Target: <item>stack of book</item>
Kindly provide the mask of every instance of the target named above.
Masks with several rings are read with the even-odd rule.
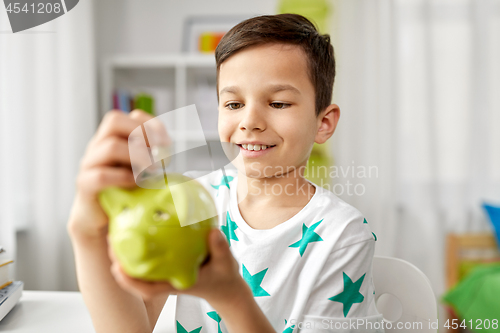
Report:
[[[0,249],[0,320],[2,320],[17,303],[21,296],[24,285],[22,281],[15,281],[11,278],[12,274],[12,268],[13,261],[7,257],[6,252],[1,246]]]

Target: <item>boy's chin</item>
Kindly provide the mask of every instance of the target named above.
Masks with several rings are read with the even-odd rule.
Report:
[[[260,163],[255,162],[251,163],[246,163],[248,164],[238,163],[235,165],[239,173],[244,175],[249,178],[262,179],[277,177],[285,177],[286,172],[287,168],[283,166],[263,165]],[[295,168],[291,167],[289,170],[293,170]]]
[[[265,167],[254,162],[252,163],[246,163],[240,162],[242,163],[236,163],[235,167],[237,168],[239,174],[241,174],[249,178],[266,178],[273,177],[272,167],[269,167],[265,168]]]

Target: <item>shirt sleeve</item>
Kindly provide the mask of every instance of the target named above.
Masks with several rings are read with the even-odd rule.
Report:
[[[362,332],[379,333],[383,332],[382,315],[378,313],[375,303],[375,291],[372,278],[372,264],[375,246],[375,239],[369,239],[333,251],[327,259],[305,306],[303,321],[299,332],[309,333],[314,332]]]

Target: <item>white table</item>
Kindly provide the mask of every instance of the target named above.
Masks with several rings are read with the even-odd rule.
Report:
[[[23,291],[23,295],[18,303],[0,323],[0,332],[25,333],[91,333],[95,332],[89,313],[84,303],[81,293],[77,292],[28,291]],[[171,333],[175,332],[174,325],[174,313],[176,296],[170,296],[158,320],[154,333]]]

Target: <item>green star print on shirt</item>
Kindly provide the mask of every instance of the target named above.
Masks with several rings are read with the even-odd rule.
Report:
[[[344,317],[346,317],[350,309],[354,303],[361,303],[364,299],[364,297],[359,291],[366,273],[360,278],[355,282],[353,283],[350,277],[343,271],[343,277],[344,287],[343,292],[328,299],[329,300],[342,303],[343,305],[343,311]]]
[[[179,322],[180,321],[176,321],[177,325],[177,333],[199,333],[201,331],[202,327],[202,326],[199,327],[194,330],[188,332]]]
[[[229,182],[231,182],[234,178],[231,176],[222,176],[221,181],[219,185],[213,185],[211,184],[212,187],[217,190],[217,195],[218,197],[219,189],[221,186],[225,186],[229,189],[230,189]]]
[[[376,237],[375,233],[372,232],[372,234],[374,237],[375,241],[377,241],[377,237]],[[364,219],[363,223],[366,223],[367,225],[368,221],[367,223],[366,219]]]
[[[238,228],[237,224],[233,221],[231,219],[228,210],[226,213],[226,225],[221,225],[220,229],[225,235],[229,244],[230,247],[231,245],[230,239],[231,240],[232,239],[236,241],[240,241],[234,231]]]
[[[282,333],[292,333],[295,327],[295,325],[293,325],[285,329]],[[287,325],[287,321],[285,318],[285,326]]]
[[[288,246],[294,248],[299,247],[299,252],[301,256],[302,256],[306,249],[309,243],[323,241],[323,239],[317,234],[314,231],[319,224],[324,220],[322,218],[320,221],[314,224],[308,228],[305,224],[306,223],[303,224],[302,233],[302,239]]]
[[[215,311],[211,311],[213,312],[208,312],[207,315],[218,323],[218,333],[222,333],[220,326],[221,319],[217,312]]]
[[[242,265],[243,271],[243,277],[244,279],[250,287],[254,296],[254,297],[269,296],[270,296],[270,294],[260,286],[265,275],[268,269],[268,268],[265,269],[259,272],[254,275],[251,275],[245,266],[246,265]]]

